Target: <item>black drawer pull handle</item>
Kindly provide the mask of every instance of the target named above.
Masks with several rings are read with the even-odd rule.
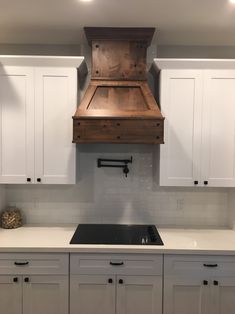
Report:
[[[124,265],[124,262],[110,262],[110,265],[113,266],[120,266]]]
[[[215,281],[213,282],[215,286],[219,286],[217,285],[219,284],[217,280],[213,280]]]
[[[203,285],[208,285],[208,281],[206,280],[204,280],[203,283]]]
[[[24,282],[29,283],[30,279],[29,281],[29,277],[26,277],[24,280]]]
[[[194,185],[198,185],[199,182],[196,180],[195,182],[194,180]]]
[[[13,263],[17,266],[25,266],[29,264],[29,262],[15,262]]]
[[[218,267],[218,264],[203,264],[204,268],[205,267],[213,268]]]
[[[119,279],[119,284],[123,284],[124,283],[123,279]]]
[[[109,284],[113,283],[113,279],[111,278],[109,278],[108,281],[108,283],[111,283]]]

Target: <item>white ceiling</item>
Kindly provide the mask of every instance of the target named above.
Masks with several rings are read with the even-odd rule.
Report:
[[[158,44],[185,45],[235,45],[235,4],[228,3],[228,0],[93,0],[89,2],[83,2],[79,0],[0,0],[0,43],[59,44],[77,44],[84,40],[82,29],[85,26],[114,26],[119,27],[123,26],[148,27],[146,26],[156,27],[157,31],[156,39]]]

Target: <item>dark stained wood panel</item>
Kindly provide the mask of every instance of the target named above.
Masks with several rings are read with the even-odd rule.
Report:
[[[144,42],[149,46],[152,40],[155,30],[155,28],[138,28],[117,27],[119,28],[111,27],[84,27],[85,34],[89,44],[90,46],[92,43],[92,41],[100,40],[121,41],[119,40],[126,41],[137,41]]]
[[[133,80],[146,80],[146,55],[147,47],[146,43],[135,42],[119,41],[115,42],[111,41],[96,41],[92,43],[92,79]]]
[[[163,144],[163,121],[153,120],[126,120],[120,119],[114,120],[104,119],[96,120],[92,119],[86,120],[80,119],[82,120],[74,120],[74,135],[73,142],[78,143],[98,143],[96,142],[105,143],[132,143],[155,144]]]
[[[134,111],[140,110],[139,111],[147,110],[149,109],[142,93],[140,87],[127,87],[122,86],[118,87],[100,86],[96,88],[96,90],[87,109],[91,110],[92,109],[112,109],[113,111],[117,110]]]
[[[76,119],[96,119],[107,118],[114,119],[122,117],[128,119],[136,119],[134,118],[148,119],[155,118],[160,120],[164,119],[162,116],[158,106],[148,86],[147,82],[137,81],[104,81],[92,80],[83,98],[81,103],[76,112],[73,118]],[[128,91],[128,88],[138,89],[142,92],[138,95],[141,95],[140,102],[141,103],[143,99],[146,105],[146,106],[139,105],[137,108],[135,105],[136,98],[132,98],[133,102],[129,98],[129,109],[131,108],[133,110],[127,110],[123,104],[119,109],[116,105],[117,105],[119,101],[115,99],[115,102],[109,102],[109,106],[107,109],[103,108],[104,104],[103,103],[104,96],[102,96],[102,99],[98,99],[99,94],[97,96],[95,104],[92,109],[90,104],[96,92],[100,88],[104,87],[110,89],[123,88],[124,84]],[[100,105],[102,108],[99,108]],[[134,94],[136,96],[135,91]]]

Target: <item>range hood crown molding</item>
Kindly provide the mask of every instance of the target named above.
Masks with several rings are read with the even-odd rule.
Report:
[[[137,143],[152,144],[163,143],[163,137],[164,119],[154,98],[147,84],[147,66],[146,62],[147,48],[150,43],[154,33],[154,28],[123,28],[85,27],[85,33],[89,43],[92,47],[92,60],[91,81],[85,94],[73,118],[73,142],[78,143]]]

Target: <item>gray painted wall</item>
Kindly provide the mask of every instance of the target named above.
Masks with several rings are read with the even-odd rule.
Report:
[[[235,58],[235,46],[173,46],[170,45],[166,46],[158,46],[157,49],[157,56],[160,58],[216,58],[221,59],[219,58],[231,59]]]
[[[235,46],[183,46],[169,45],[161,46],[151,45],[148,50],[148,55],[147,59],[149,64],[150,64],[154,57],[165,58],[235,58]],[[0,54],[5,55],[5,54],[20,55],[26,54],[31,55],[85,55],[87,58],[88,64],[90,64],[90,48],[86,45],[48,45],[39,44],[41,45],[33,44],[35,45],[29,44],[0,44]]]
[[[69,55],[73,56],[80,55],[81,51],[81,49],[80,45],[39,45],[13,44],[0,44],[0,55],[9,55],[7,54],[14,55],[58,55],[58,56],[62,55],[69,56]]]

